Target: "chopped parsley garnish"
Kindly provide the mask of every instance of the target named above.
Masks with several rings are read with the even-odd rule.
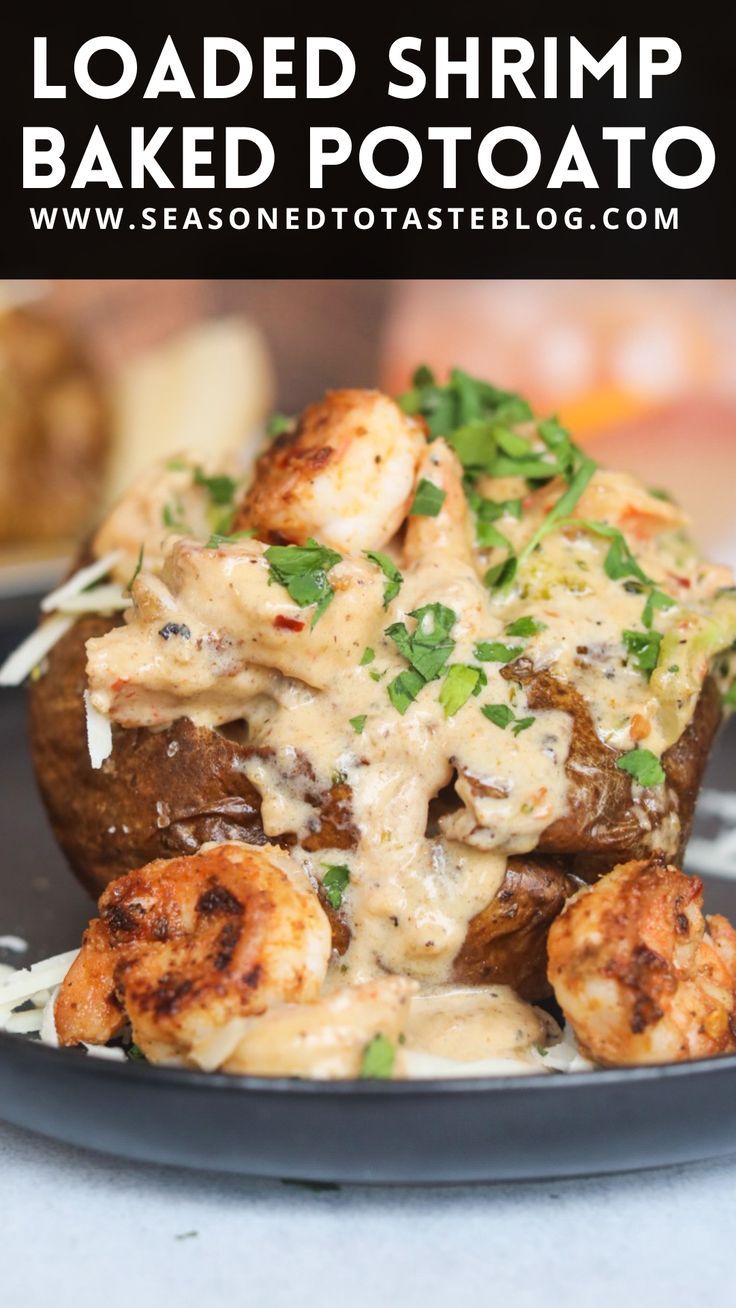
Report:
[[[185,533],[190,530],[183,518],[183,508],[179,502],[165,504],[162,510],[162,519],[163,525],[169,529]]]
[[[392,559],[385,554],[377,551],[364,551],[366,557],[380,568],[387,579],[387,584],[384,588],[383,599],[384,608],[387,608],[390,603],[398,594],[403,580],[403,576]]]
[[[166,469],[170,471],[190,471],[190,465],[183,460],[175,457],[167,461],[166,465]]]
[[[426,684],[425,678],[420,674],[412,669],[405,669],[388,685],[387,689],[390,700],[396,710],[403,716],[410,704],[415,700],[418,693]]]
[[[533,453],[532,445],[529,439],[520,435],[509,428],[497,425],[494,429],[494,435],[498,448],[510,458],[519,459],[526,459]]]
[[[361,658],[359,666],[364,666],[370,664],[375,658],[375,650],[371,647],[366,647]]]
[[[573,474],[567,488],[558,499],[543,521],[519,552],[518,559],[518,567],[522,564],[550,532],[557,529],[564,519],[568,518],[581,497],[597,468],[595,461],[586,456],[582,456],[576,470]]]
[[[144,555],[144,543],[142,542],[140,546],[139,552],[135,568],[123,592],[130,595],[134,583],[141,571],[143,565]]]
[[[475,490],[471,480],[469,485],[466,480],[465,489],[469,505],[475,514],[476,532],[476,542],[480,548],[501,547],[513,552],[509,540],[494,525],[500,518],[507,516],[520,519],[523,504],[519,498],[502,501],[496,501],[482,497]]]
[[[642,622],[645,627],[650,628],[653,624],[655,610],[666,610],[674,606],[676,601],[655,587],[650,592],[645,605],[642,615]]]
[[[206,489],[213,504],[220,506],[232,504],[237,488],[237,481],[228,475],[221,475],[207,476],[199,465],[193,469],[194,483]]]
[[[270,567],[270,579],[284,586],[290,597],[299,607],[316,606],[311,625],[312,630],[334,597],[334,592],[327,579],[327,574],[341,559],[341,555],[309,537],[304,546],[271,546],[264,553]]]
[[[498,641],[480,641],[474,645],[474,656],[481,662],[488,662],[509,663],[523,652],[523,647],[508,645]]]
[[[224,545],[235,543],[240,540],[253,538],[255,534],[255,529],[245,529],[229,534],[212,533],[204,548],[214,549]]]
[[[453,664],[447,670],[439,697],[439,703],[443,706],[446,717],[450,717],[457,713],[472,695],[477,696],[487,683],[487,677],[482,669],[471,665],[459,664]]]
[[[724,705],[732,708],[736,707],[736,682],[733,682],[722,698]],[[675,668],[670,668],[669,671],[680,670]]]
[[[393,1045],[382,1033],[378,1033],[369,1042],[363,1050],[360,1073],[361,1078],[368,1079],[389,1079],[392,1075],[395,1059],[395,1050]]]
[[[146,1056],[136,1043],[130,1043],[125,1049],[126,1058],[131,1061],[147,1061]]]
[[[659,759],[650,750],[638,748],[630,751],[617,760],[616,767],[632,776],[642,787],[650,788],[663,783],[666,779],[666,774]]]
[[[454,648],[455,642],[449,634],[457,618],[454,611],[439,603],[432,603],[411,612],[409,616],[415,618],[417,624],[413,633],[409,633],[404,623],[395,623],[387,628],[385,634],[391,638],[399,652],[426,681],[437,678]]]
[[[487,587],[492,590],[504,589],[510,586],[517,572],[518,562],[516,555],[512,554],[504,560],[488,569],[484,577],[484,581]]]
[[[398,403],[406,413],[422,415],[427,423],[431,440],[439,436],[452,437],[461,429],[472,424],[482,424],[487,430],[486,441],[493,425],[523,422],[533,418],[528,404],[517,394],[502,390],[459,369],[453,369],[446,384],[438,384],[431,370],[423,366],[414,373],[412,389],[399,397]],[[480,460],[483,467],[488,460],[482,448],[475,446],[472,455]],[[495,441],[491,437],[489,444],[495,454]],[[462,451],[457,452],[463,463]]]
[[[280,412],[276,412],[271,416],[266,425],[267,434],[273,438],[289,430],[292,425],[293,419],[286,415]]]
[[[382,671],[372,670],[369,674],[372,680],[376,682],[380,682],[386,674],[387,668]]]
[[[418,484],[414,500],[409,512],[410,516],[421,516],[436,517],[439,513],[444,502],[446,493],[434,483],[422,477]]]
[[[644,631],[624,630],[623,635],[624,643],[628,652],[638,669],[649,679],[658,662],[662,638],[662,634],[652,631]]]
[[[508,538],[490,522],[476,518],[476,543],[481,548],[502,548],[513,554],[513,549]]]
[[[481,706],[481,711],[486,718],[500,728],[504,729],[513,723],[512,732],[516,736],[531,726],[536,719],[532,716],[517,718],[511,709],[506,704],[491,704]]]
[[[439,676],[455,646],[455,642],[449,634],[456,620],[454,611],[439,603],[424,605],[408,615],[416,619],[417,624],[413,633],[409,633],[404,623],[395,623],[387,628],[385,634],[391,638],[399,652],[411,666],[399,674],[388,686],[388,693],[392,703],[402,715],[426,683]]]
[[[540,632],[546,628],[546,624],[530,616],[522,616],[510,623],[505,628],[505,633],[513,637],[530,637]]]
[[[367,714],[361,714],[349,719],[350,724],[358,735],[362,734],[367,718]]]
[[[338,910],[341,906],[344,892],[350,880],[350,869],[345,865],[334,865],[322,864],[326,870],[322,882],[322,888],[329,903],[333,909]]]

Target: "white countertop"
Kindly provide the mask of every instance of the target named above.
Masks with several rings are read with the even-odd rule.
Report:
[[[238,1308],[295,1308],[334,1301],[346,1308],[432,1308],[436,1305],[523,1308],[628,1308],[635,1303],[650,1308],[718,1308],[733,1305],[736,1228],[736,1160],[599,1179],[439,1188],[360,1188],[318,1191],[292,1185],[123,1162],[50,1142],[0,1123],[0,1192],[2,1196],[2,1299],[11,1308],[146,1308],[150,1304],[186,1308],[229,1303]]]

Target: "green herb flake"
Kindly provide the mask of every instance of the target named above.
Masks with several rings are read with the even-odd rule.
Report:
[[[597,465],[593,459],[582,455],[577,469],[572,476],[567,488],[557,500],[545,518],[519,553],[518,560],[519,567],[529,557],[547,535],[552,531],[558,529],[573,511],[596,470]]]
[[[474,656],[481,662],[488,662],[509,663],[523,652],[523,647],[508,645],[498,641],[480,641],[474,645]]]
[[[162,513],[162,523],[168,529],[186,533],[188,529],[187,525],[182,516],[183,510],[180,504],[167,503],[163,506]]]
[[[367,718],[367,714],[362,714],[349,719],[350,724],[358,735],[362,734]]]
[[[546,628],[546,624],[530,616],[522,616],[512,622],[505,627],[505,633],[513,637],[520,637],[524,638],[533,636],[539,633]]]
[[[165,466],[168,471],[191,471],[190,467],[184,460],[175,457],[168,460]]]
[[[455,646],[455,642],[449,634],[456,620],[454,611],[439,603],[432,603],[411,612],[409,616],[415,618],[417,623],[415,631],[410,634],[404,623],[395,623],[388,627],[385,632],[393,641],[398,651],[422,677],[425,682],[435,679],[440,674]]]
[[[531,726],[535,720],[533,716],[517,719],[511,709],[506,704],[491,704],[481,706],[481,711],[487,719],[503,730],[513,723],[512,732],[516,736]]]
[[[123,592],[130,595],[133,585],[142,569],[144,557],[144,543],[142,542],[140,546],[139,552],[135,568]]]
[[[221,546],[236,543],[240,540],[247,539],[252,539],[255,535],[255,529],[245,529],[229,534],[212,533],[204,548],[215,549]]]
[[[266,431],[269,436],[274,438],[282,434],[290,429],[294,420],[290,417],[280,412],[276,412],[271,416],[266,425]]]
[[[443,706],[446,717],[454,716],[464,705],[471,696],[479,693],[483,685],[487,683],[487,678],[482,669],[471,665],[459,664],[453,664],[447,670],[439,697],[440,704]]]
[[[369,664],[375,660],[375,650],[371,647],[366,647],[362,655],[359,666],[364,666]]]
[[[623,637],[625,646],[636,667],[649,679],[658,662],[662,639],[662,634],[652,631],[646,631],[624,630]]]
[[[312,630],[334,597],[334,592],[327,579],[327,574],[343,557],[337,552],[319,544],[315,539],[309,538],[304,546],[271,546],[264,552],[270,568],[270,579],[284,586],[292,600],[301,607],[316,605],[311,624]]]
[[[655,587],[653,587],[648,596],[642,615],[642,623],[647,628],[651,628],[653,624],[655,610],[667,610],[675,606],[675,601],[669,596]]]
[[[335,865],[323,864],[326,873],[322,879],[322,888],[326,898],[333,909],[338,910],[341,906],[344,892],[350,881],[350,869],[345,865]]]
[[[434,517],[438,516],[444,502],[446,493],[434,483],[422,477],[418,484],[414,500],[410,509],[410,516],[423,516]]]
[[[659,759],[650,750],[638,748],[630,751],[618,759],[616,763],[617,768],[628,773],[642,787],[651,788],[663,783],[666,779],[666,774]]]
[[[409,668],[404,670],[388,685],[387,689],[390,700],[396,710],[403,716],[410,705],[415,699],[420,690],[427,684],[424,677],[413,669]]]
[[[360,1073],[362,1079],[390,1079],[392,1075],[395,1061],[395,1050],[393,1045],[383,1034],[378,1033],[369,1042],[363,1050]]]
[[[507,559],[489,568],[484,577],[484,583],[492,591],[506,589],[511,586],[518,569],[518,558],[514,555],[510,555]]]
[[[398,594],[404,577],[391,558],[385,554],[377,551],[364,551],[365,556],[379,567],[387,579],[388,584],[384,587],[383,598],[384,610]]]
[[[512,727],[512,734],[516,737],[524,731],[533,725],[536,720],[534,716],[528,716],[528,717],[516,720],[515,724]]]
[[[736,708],[736,681],[734,681],[724,695],[723,700],[724,705],[730,708]]]
[[[136,1043],[132,1043],[125,1048],[126,1058],[131,1061],[148,1061],[145,1055]]]
[[[225,474],[210,476],[206,475],[201,467],[197,466],[194,469],[194,482],[206,490],[213,504],[220,506],[232,504],[237,488],[237,482],[231,477]]]

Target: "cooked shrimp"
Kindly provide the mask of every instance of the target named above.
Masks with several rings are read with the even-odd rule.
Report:
[[[93,540],[93,551],[98,558],[112,551],[120,551],[120,556],[112,571],[113,578],[125,584],[130,580],[142,551],[146,569],[157,572],[163,563],[165,541],[171,533],[207,539],[216,523],[211,516],[210,498],[205,487],[194,480],[195,458],[182,455],[165,463],[158,463],[141,474],[129,489],[113,506],[99,528]],[[207,473],[222,472],[222,468],[207,468]]]
[[[549,979],[580,1044],[590,1057],[602,1064],[644,1064],[683,1060],[736,1051],[736,932],[724,917],[702,917],[702,881],[654,859],[620,865],[593,886],[577,893],[551,927],[548,940]]]
[[[311,536],[341,551],[350,553],[382,548],[398,530],[411,503],[416,468],[426,442],[420,422],[403,414],[393,400],[375,390],[342,390],[329,393],[321,402],[306,409],[295,431],[277,439],[259,461],[253,485],[244,502],[237,527],[254,527],[261,536],[300,544]]]
[[[54,1012],[60,1044],[105,1043],[130,1021],[135,1042],[151,1061],[183,1060],[196,1062],[196,1051],[232,1019],[261,1013],[272,1004],[315,1000],[324,979],[331,950],[330,922],[297,865],[281,849],[232,843],[204,847],[197,855],[156,861],[109,884],[99,901],[100,918],[90,924],[80,952],[61,987]]]
[[[463,469],[455,453],[441,438],[428,445],[417,472],[417,484],[427,480],[444,492],[444,499],[437,516],[412,515],[408,520],[404,556],[407,564],[418,562],[438,552],[447,557],[472,560],[472,522],[462,484]]]

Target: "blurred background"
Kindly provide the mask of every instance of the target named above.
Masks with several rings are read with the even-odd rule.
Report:
[[[236,444],[255,449],[262,438],[264,420],[275,408],[293,414],[328,387],[377,384],[394,393],[405,387],[417,363],[427,363],[441,375],[454,364],[527,396],[539,412],[556,412],[601,461],[638,471],[650,485],[666,485],[693,515],[697,535],[712,557],[736,564],[736,516],[732,507],[736,450],[736,281],[309,281],[232,281],[65,281],[0,283],[0,594],[46,585],[61,569],[79,537],[144,464],[178,448],[216,451]]]

